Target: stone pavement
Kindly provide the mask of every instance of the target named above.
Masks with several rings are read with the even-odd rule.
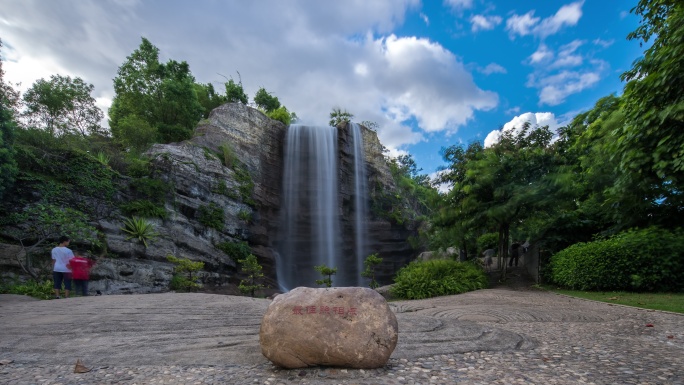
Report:
[[[413,301],[398,301],[389,303],[399,321],[399,343],[387,365],[381,369],[361,370],[321,367],[298,370],[284,370],[276,368],[261,355],[258,340],[260,321],[269,300],[209,294],[160,294],[100,296],[41,301],[19,296],[0,295],[0,384],[366,384],[684,384],[684,315],[587,301],[513,285],[507,285],[460,295]],[[80,374],[72,373],[78,358],[92,371]]]

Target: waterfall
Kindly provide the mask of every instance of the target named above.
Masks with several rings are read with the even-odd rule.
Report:
[[[299,286],[315,286],[315,280],[323,278],[313,267],[320,265],[337,268],[341,240],[338,195],[337,129],[330,127],[316,127],[300,125],[291,125],[287,131],[284,159],[283,202],[281,208],[282,214],[277,266],[278,281],[281,290],[287,291]]]
[[[353,143],[354,171],[354,220],[356,265],[358,270],[357,279],[357,286],[363,286],[363,280],[360,274],[364,266],[364,261],[367,256],[368,232],[367,223],[368,217],[368,193],[365,162],[365,155],[363,143],[363,139],[360,126],[355,123],[351,123]]]
[[[353,218],[348,218],[354,233],[343,237],[340,198],[337,129],[332,127],[293,125],[289,126],[285,139],[282,201],[281,206],[281,219],[277,252],[276,268],[280,290],[287,291],[299,286],[316,287],[315,280],[325,278],[313,268],[319,264],[338,269],[337,274],[332,277],[333,286],[364,286],[361,274],[368,247],[367,234],[368,200],[363,143],[360,125],[351,124],[351,149],[353,161],[353,182],[351,196],[353,207]],[[347,243],[345,249],[349,255],[343,255],[343,238]]]

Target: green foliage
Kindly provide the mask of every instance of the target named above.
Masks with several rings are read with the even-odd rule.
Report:
[[[349,123],[353,119],[354,115],[349,112],[338,107],[334,107],[330,113],[330,118],[329,125],[332,127],[336,127],[343,123]]]
[[[27,205],[23,210],[14,212],[0,220],[0,224],[12,226],[5,231],[5,235],[17,241],[22,247],[26,254],[26,258],[21,267],[28,274],[37,279],[49,273],[45,268],[35,261],[44,254],[42,249],[48,242],[56,242],[60,236],[65,235],[78,242],[95,246],[100,246],[100,241],[96,228],[88,223],[88,217],[84,213],[69,207],[58,206],[50,203],[41,202]]]
[[[244,210],[240,210],[238,213],[238,218],[243,221],[248,222],[252,219],[252,215],[250,211]]]
[[[315,283],[319,285],[326,285],[326,287],[331,287],[333,282],[332,279],[332,275],[335,275],[337,272],[337,268],[331,268],[325,265],[320,265],[313,268],[326,278],[319,280],[315,280]]]
[[[154,224],[143,218],[133,217],[124,220],[124,227],[120,228],[121,230],[127,234],[126,240],[134,239],[140,242],[142,242],[145,247],[148,247],[148,243],[152,242],[158,238],[159,234],[155,229]]]
[[[116,173],[110,168],[104,165],[98,160],[84,153],[78,152],[71,152],[62,167],[64,167],[62,176],[65,177],[66,181],[79,191],[80,194],[97,197],[103,197],[110,200],[116,191],[113,181]]]
[[[246,275],[246,279],[240,280],[239,289],[243,294],[250,294],[251,297],[254,297],[255,291],[265,287],[261,282],[264,276],[262,271],[262,267],[258,262],[256,256],[249,254],[246,258],[238,260],[241,265],[241,272]]]
[[[239,184],[238,188],[242,201],[247,204],[253,206],[255,203],[252,197],[253,192],[254,188],[254,183],[249,172],[246,167],[242,166],[235,169],[235,176],[236,180]]]
[[[170,283],[170,289],[178,291],[193,291],[201,288],[201,284],[197,283],[195,278],[193,276],[194,273],[204,268],[204,262],[191,260],[186,258],[179,258],[172,255],[167,255],[167,260],[175,265],[174,268],[174,274]]]
[[[272,111],[267,112],[267,116],[268,116],[272,119],[277,120],[285,124],[285,125],[289,125],[292,121],[293,117],[291,113],[288,111],[286,107],[282,106]]]
[[[15,158],[14,140],[16,127],[16,124],[13,118],[11,110],[5,107],[4,101],[0,99],[0,200],[5,193],[14,183],[15,177],[19,170]]]
[[[200,223],[207,227],[217,229],[215,230],[222,231],[225,223],[223,208],[212,202],[209,204],[200,206],[198,212],[198,219]]]
[[[195,83],[194,86],[198,99],[198,101],[203,108],[203,117],[207,119],[211,111],[226,102],[226,97],[217,93],[211,83],[203,84]]]
[[[99,123],[104,116],[103,112],[95,105],[95,99],[91,96],[94,86],[86,83],[79,76],[73,79],[68,76],[52,75],[49,81],[40,78],[25,92],[23,98],[26,109],[24,116],[27,120],[29,125],[47,130],[51,135],[60,135],[73,133],[85,136],[104,132]]]
[[[154,218],[166,219],[168,217],[168,213],[165,208],[161,205],[148,200],[135,200],[122,204],[120,207],[124,214],[131,217]]]
[[[379,257],[377,253],[375,253],[368,256],[364,261],[364,265],[365,269],[361,274],[362,276],[370,279],[369,287],[372,289],[379,287],[379,283],[375,280],[375,270],[380,263],[382,263],[382,258]]]
[[[634,182],[644,187],[657,186],[664,194],[664,203],[681,208],[684,202],[681,192],[684,188],[684,136],[680,134],[684,129],[684,96],[681,91],[684,87],[684,2],[671,0],[640,0],[632,12],[642,18],[640,26],[626,38],[646,43],[653,37],[652,44],[641,57],[634,62],[633,67],[621,76],[622,80],[628,82],[624,89],[623,102],[626,122],[614,132],[621,174],[616,187],[630,189]]]
[[[221,145],[220,144],[219,148],[222,154],[221,158],[223,165],[230,168],[234,168],[239,162],[232,148],[229,143],[225,143]]]
[[[680,230],[670,231],[654,227],[644,229],[626,231],[609,238],[591,242],[575,244],[555,254],[551,259],[552,276],[555,283],[561,286],[573,289],[586,290],[664,291],[680,291],[684,289],[684,282],[681,278],[684,274],[684,233]]]
[[[280,109],[281,105],[277,97],[273,96],[269,93],[262,87],[256,92],[256,93],[253,99],[256,105],[261,108],[268,113]]]
[[[126,60],[118,69],[114,82],[115,97],[109,112],[112,135],[127,147],[142,149],[156,141],[169,142],[183,140],[189,138],[195,125],[202,117],[204,109],[198,100],[194,79],[187,63],[170,60],[166,64],[159,63],[159,49],[146,39],[142,37],[142,43]]]
[[[247,104],[248,102],[248,98],[244,90],[241,80],[241,78],[237,84],[233,79],[229,79],[229,81],[225,83],[226,94],[226,98],[227,102]]]
[[[0,294],[8,294],[25,295],[44,300],[52,299],[54,295],[53,284],[52,280],[44,280],[40,282],[34,280],[30,280],[23,283],[0,283]]]
[[[499,236],[498,233],[486,233],[477,238],[477,247],[480,252],[489,249],[496,249],[498,244],[498,240]]]
[[[392,294],[399,298],[408,299],[420,299],[446,295],[458,294],[470,291],[486,288],[488,283],[488,279],[482,270],[473,264],[466,262],[459,262],[451,260],[431,260],[429,261],[415,261],[399,270],[395,278],[395,283],[391,290]]]
[[[169,189],[169,185],[167,183],[160,179],[146,177],[142,178],[138,178],[131,181],[131,187],[135,192],[135,193],[156,203],[163,203],[165,199],[166,193]]]
[[[227,255],[234,261],[239,261],[246,258],[251,254],[251,250],[247,242],[227,242],[222,242],[215,245],[216,248],[222,251]]]
[[[135,158],[131,158],[127,165],[127,171],[128,175],[134,178],[140,178],[149,177],[151,173],[150,163],[148,159]]]

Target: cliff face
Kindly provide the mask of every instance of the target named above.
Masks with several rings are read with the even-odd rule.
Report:
[[[238,295],[237,286],[241,278],[237,259],[226,246],[246,244],[262,266],[267,285],[277,289],[275,265],[282,185],[284,140],[287,126],[269,118],[259,111],[241,104],[226,104],[215,109],[207,119],[200,122],[192,139],[181,143],[154,145],[147,153],[154,176],[164,182],[164,207],[169,215],[164,219],[151,219],[160,237],[145,246],[128,238],[121,230],[124,217],[117,206],[131,199],[125,191],[131,191],[130,181],[125,178],[117,182],[123,187],[112,204],[105,209],[111,212],[96,221],[103,234],[108,257],[99,259],[91,275],[91,289],[109,293],[141,293],[167,291],[173,272],[173,265],[167,261],[167,255],[205,262],[204,270],[196,274],[207,289]],[[417,254],[406,241],[415,231],[410,223],[400,226],[375,215],[368,226],[370,254],[376,252],[385,260],[379,269],[378,280],[389,284],[395,271]],[[353,185],[350,130],[347,126],[338,128],[340,204],[344,245],[354,244],[351,217]],[[390,195],[396,188],[375,132],[363,128],[367,175],[369,188]],[[342,253],[354,254],[348,245]]]

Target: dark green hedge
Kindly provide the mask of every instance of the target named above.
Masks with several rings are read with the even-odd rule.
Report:
[[[645,229],[627,231],[607,239],[573,245],[555,254],[551,259],[552,280],[558,285],[572,289],[585,290],[663,291],[682,291],[684,287],[684,234],[681,230],[671,231],[653,227]]]
[[[450,260],[431,260],[429,261],[415,261],[398,271],[391,292],[395,297],[407,299],[419,299],[447,295],[458,294],[479,289],[487,288],[488,280],[482,269],[469,262],[461,262]]]

